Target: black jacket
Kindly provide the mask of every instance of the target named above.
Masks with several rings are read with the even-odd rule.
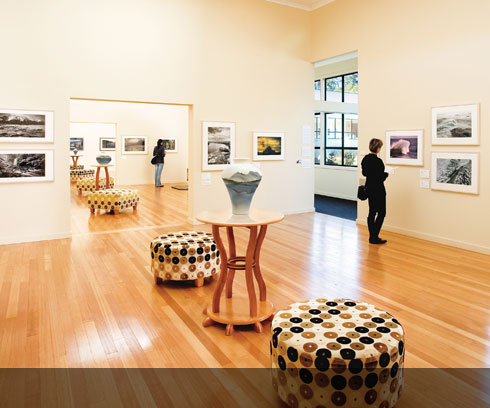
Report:
[[[374,153],[370,153],[364,157],[361,163],[362,170],[362,174],[366,177],[366,185],[369,196],[379,194],[386,195],[386,191],[385,189],[384,182],[388,176],[388,173],[384,172],[385,168],[383,161]]]
[[[164,163],[165,151],[165,150],[164,146],[156,146],[154,147],[153,156],[156,156],[156,164]]]

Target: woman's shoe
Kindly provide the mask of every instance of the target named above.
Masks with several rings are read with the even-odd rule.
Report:
[[[387,243],[387,240],[386,240],[379,238],[374,238],[376,239],[371,239],[370,238],[369,243],[374,244],[383,244]]]

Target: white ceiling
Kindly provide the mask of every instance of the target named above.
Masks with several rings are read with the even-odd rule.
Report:
[[[311,11],[323,6],[336,0],[265,0],[267,1],[277,3],[284,5],[301,9]]]

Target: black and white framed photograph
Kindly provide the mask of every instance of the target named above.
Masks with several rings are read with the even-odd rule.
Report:
[[[432,108],[432,145],[479,145],[479,104],[467,105]]]
[[[177,140],[175,139],[163,139],[163,145],[165,149],[166,152],[171,152],[169,153],[176,152],[177,152]]]
[[[231,122],[203,122],[202,127],[202,149],[203,171],[222,170],[228,165],[232,164],[235,153],[235,123]]]
[[[74,137],[76,138],[70,138],[70,151],[75,151],[73,150],[82,151],[84,150],[84,138],[78,137]]]
[[[116,138],[106,138],[100,137],[99,140],[99,150],[102,151],[115,151],[116,149]]]
[[[257,161],[274,160],[284,160],[285,156],[285,134],[281,132],[253,132],[253,160]]]
[[[393,164],[415,166],[423,166],[423,130],[400,130],[396,131],[386,131],[386,164]]]
[[[2,150],[0,153],[0,183],[36,182],[45,181],[54,181],[54,150]]]
[[[23,143],[52,143],[54,140],[54,112],[45,111],[12,110],[6,109],[0,109],[0,142]]]
[[[478,187],[479,153],[461,153],[439,152],[432,152],[431,188],[437,190],[441,190],[464,193],[475,194],[479,193]]]
[[[147,140],[147,136],[122,136],[122,154],[147,154],[148,152]]]

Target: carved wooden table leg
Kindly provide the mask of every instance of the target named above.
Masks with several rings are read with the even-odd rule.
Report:
[[[100,167],[97,167],[96,174],[95,189],[97,192],[100,188],[99,182],[100,180]]]
[[[105,171],[106,183],[106,189],[109,189],[110,185],[110,183],[108,167],[106,167],[108,166],[104,167]]]
[[[226,227],[227,231],[228,242],[229,248],[229,258],[232,259],[236,257],[236,248],[233,230],[233,227]],[[235,274],[235,270],[231,268],[228,272],[228,276],[226,284],[226,297],[231,299],[232,295],[232,288]]]
[[[261,273],[260,266],[260,255],[261,247],[266,235],[267,229],[267,225],[261,226],[256,246],[254,256],[255,264],[254,268],[254,272],[259,288],[259,297],[260,301],[266,301],[266,285]]]
[[[219,226],[213,225],[212,230],[214,239],[220,253],[221,261],[221,271],[219,280],[218,285],[213,295],[212,308],[213,313],[218,313],[220,308],[220,298],[226,282],[227,281],[228,261],[226,251],[220,236]]]

